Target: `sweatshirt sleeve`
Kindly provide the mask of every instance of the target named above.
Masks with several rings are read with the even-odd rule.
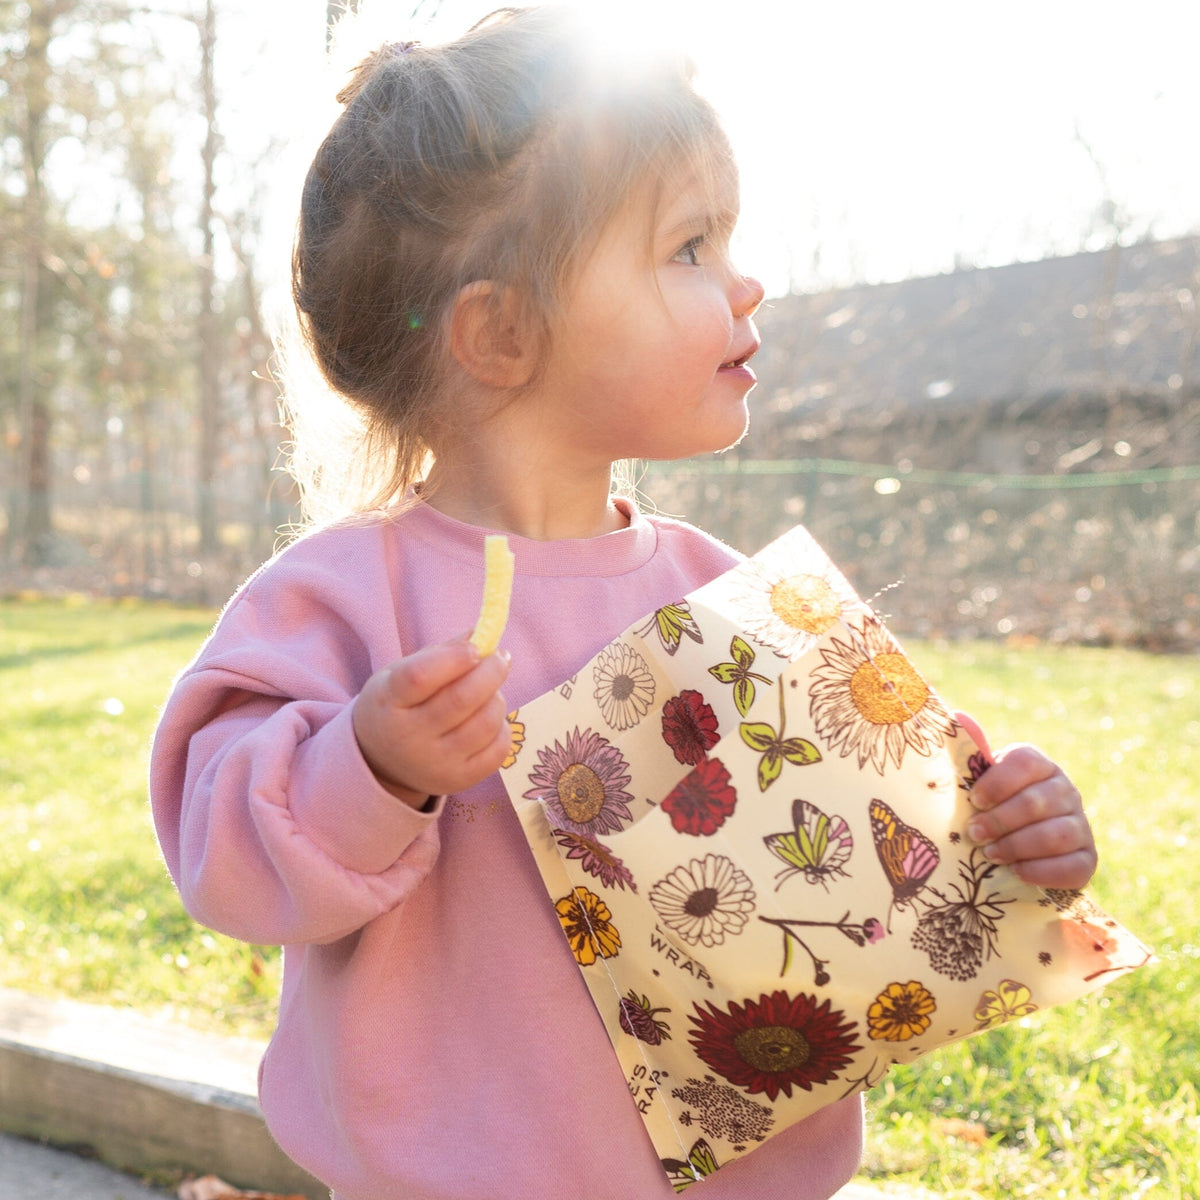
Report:
[[[390,591],[370,587],[360,561],[350,573],[335,561],[315,571],[275,563],[232,602],[199,656],[176,683],[157,728],[151,758],[151,805],[164,856],[187,910],[201,923],[242,940],[263,944],[321,943],[336,940],[404,902],[429,872],[438,855],[437,813],[418,813],[382,789],[360,753],[351,722],[351,704],[369,675],[402,653],[393,624],[370,611],[356,612],[343,582],[351,577],[360,585],[354,593],[387,597]]]

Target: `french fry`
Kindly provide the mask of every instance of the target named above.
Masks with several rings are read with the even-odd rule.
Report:
[[[480,614],[470,640],[484,657],[495,652],[507,622],[514,570],[514,556],[509,548],[505,535],[487,535],[485,539],[485,577]]]

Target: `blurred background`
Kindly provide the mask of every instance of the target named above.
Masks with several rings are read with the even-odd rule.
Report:
[[[1028,638],[1194,651],[1200,644],[1200,167],[1194,148],[1200,81],[1193,62],[1200,22],[1195,4],[1153,0],[1137,8],[1103,3],[776,5],[581,1],[618,57],[648,35],[676,37],[698,60],[700,85],[722,112],[743,168],[740,263],[767,283],[752,433],[724,456],[644,468],[638,485],[650,504],[698,522],[747,552],[802,521],[900,632],[937,637]],[[456,33],[488,10],[487,0],[365,0],[355,37],[330,41],[342,0],[0,0],[0,594],[115,594],[217,605],[274,549],[297,514],[272,376],[271,317],[286,300],[286,269],[301,171],[334,114],[332,97],[347,67],[374,41]]]
[[[871,1092],[866,1177],[926,1186],[946,1200],[1200,1196],[1200,1018],[1197,1014],[1200,798],[1200,157],[1195,153],[1200,9],[1195,0],[809,3],[774,0],[579,0],[615,63],[652,35],[686,45],[737,149],[743,178],[738,263],[766,283],[751,434],[727,454],[642,468],[636,482],[647,503],[696,521],[748,553],[802,521],[902,637],[913,637],[932,686],[977,717],[996,745],[1031,734],[1065,765],[1087,799],[1103,862],[1095,898],[1157,951],[1159,964],[1075,1004],[1020,1020],[899,1069]],[[207,932],[183,912],[151,835],[144,787],[149,739],[170,680],[206,636],[217,605],[286,538],[297,518],[270,333],[288,304],[287,268],[301,179],[350,66],[378,41],[456,34],[484,13],[490,0],[362,0],[361,19],[332,38],[342,0],[0,0],[0,814],[0,987],[135,1009],[225,1034],[269,1035],[278,998],[279,953]]]

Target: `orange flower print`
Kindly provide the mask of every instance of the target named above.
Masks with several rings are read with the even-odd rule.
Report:
[[[507,714],[507,719],[510,729],[510,750],[501,764],[502,769],[510,767],[514,765],[525,740],[525,724],[518,720],[518,710]]]
[[[584,966],[592,965],[599,958],[611,958],[616,956],[621,946],[620,934],[612,921],[612,914],[602,898],[583,887],[576,887],[571,894],[558,900],[555,906],[559,919],[577,962]]]
[[[877,997],[868,1010],[868,1033],[870,1038],[895,1042],[908,1040],[923,1033],[929,1028],[936,1005],[934,997],[918,980],[905,983],[892,982]]]

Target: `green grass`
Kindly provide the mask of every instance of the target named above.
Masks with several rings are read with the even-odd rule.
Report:
[[[1091,890],[1096,899],[1156,950],[1160,962],[1082,1000],[945,1049],[893,1074],[871,1095],[866,1175],[920,1183],[948,1197],[1185,1198],[1200,1196],[1200,1021],[1195,1000],[1200,974],[1200,660],[1109,650],[981,645],[934,647],[913,642],[906,648],[946,699],[977,717],[997,748],[1008,740],[1035,740],[1062,762],[1085,796],[1100,850],[1101,868]],[[984,1146],[953,1135],[954,1121],[983,1129]]]
[[[871,1094],[866,1177],[923,1184],[948,1199],[1200,1197],[1200,1024],[1195,999],[1200,979],[1200,661],[1113,650],[907,643],[907,649],[948,701],[979,718],[996,747],[1017,737],[1035,740],[1061,760],[1086,796],[1102,854],[1094,897],[1155,948],[1161,961],[1087,998],[943,1050],[893,1074]],[[163,1010],[201,1027],[264,1034],[270,1029],[278,983],[278,954],[204,932],[186,918],[158,856],[145,797],[146,758],[155,715],[172,678],[208,630],[213,614],[158,606],[33,602],[0,605],[0,986]],[[963,1129],[984,1137],[983,1145],[955,1134]]]
[[[172,678],[193,654],[214,619],[211,612],[132,603],[0,602],[0,921],[0,987],[169,1011],[195,1025],[247,1032],[265,1032],[273,1016],[279,954],[242,945],[200,929],[186,916],[160,858],[151,825],[146,780],[150,735]]]

